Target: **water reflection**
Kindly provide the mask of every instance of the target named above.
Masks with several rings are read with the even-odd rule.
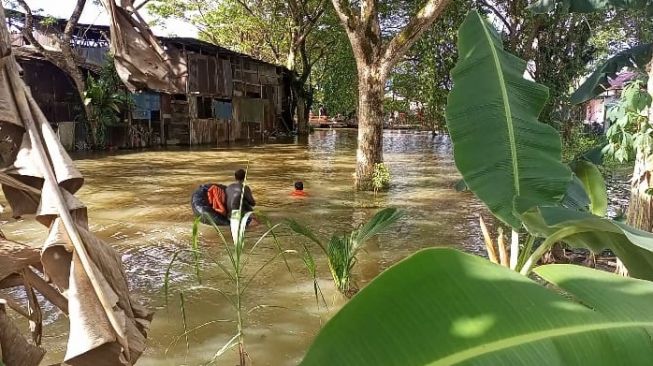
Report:
[[[191,352],[187,354],[183,338],[177,345],[170,345],[182,331],[177,299],[173,297],[166,309],[161,287],[167,263],[174,252],[188,245],[192,218],[188,199],[197,185],[207,182],[231,182],[234,169],[250,164],[249,179],[260,207],[275,223],[290,217],[307,224],[324,236],[349,230],[368,219],[380,208],[391,206],[405,210],[406,216],[399,224],[379,239],[370,241],[366,252],[361,255],[358,268],[359,284],[363,285],[387,267],[418,249],[433,246],[458,246],[477,252],[481,248],[476,232],[475,215],[482,208],[470,194],[457,193],[451,188],[458,178],[452,159],[450,140],[444,136],[433,136],[429,133],[386,131],[384,135],[385,157],[392,175],[392,186],[389,192],[377,195],[352,191],[356,138],[355,131],[319,130],[304,143],[279,142],[262,146],[240,146],[205,149],[173,149],[111,154],[75,155],[79,168],[86,177],[86,183],[79,195],[88,205],[92,230],[122,252],[132,289],[142,300],[159,309],[152,325],[148,349],[138,365],[195,365],[207,361],[235,332],[232,312],[227,302],[217,293],[189,291],[192,281],[192,271],[183,266],[174,266],[172,274],[173,286],[185,289],[187,310],[191,328],[214,320],[212,325],[199,329],[190,336]],[[247,308],[252,310],[246,332],[251,358],[259,365],[296,365],[319,328],[343,302],[333,290],[323,258],[315,251],[329,310],[317,309],[310,279],[297,256],[289,258],[292,274],[281,264],[268,267],[246,295]],[[8,237],[27,242],[43,240],[43,229],[29,220],[4,224],[3,229]],[[65,322],[61,320],[46,328],[47,361],[51,363],[62,358]],[[227,289],[229,285],[218,270],[206,268],[204,276],[211,286]],[[294,180],[303,180],[310,197],[300,201],[289,196]],[[217,249],[220,244],[212,230],[204,227],[202,231],[203,246]],[[262,263],[273,254],[272,243],[264,242],[261,251],[254,254],[254,262]],[[285,248],[300,249],[298,238],[283,230],[280,235]],[[228,355],[223,364],[236,364],[236,356]],[[248,234],[253,238],[262,234],[262,227]]]

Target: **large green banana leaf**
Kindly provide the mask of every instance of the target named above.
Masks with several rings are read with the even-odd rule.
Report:
[[[653,359],[653,343],[649,333],[653,326],[653,284],[582,267],[569,265],[550,265],[536,268],[537,274],[564,291],[564,295],[553,289],[546,288],[526,277],[478,257],[453,250],[440,248],[423,250],[385,271],[358,294],[325,325],[300,365],[309,366],[354,365],[358,366],[476,365],[649,365]]]
[[[606,61],[597,68],[571,96],[570,101],[574,104],[579,104],[594,98],[604,92],[610,86],[608,79],[616,77],[619,72],[625,67],[629,67],[644,70],[646,65],[649,63],[653,55],[653,43],[649,43],[636,46],[621,52]]]
[[[587,248],[596,253],[609,249],[620,258],[628,269],[631,276],[648,280],[653,280],[653,234],[633,228],[625,224],[593,215],[589,213],[560,207],[541,207],[529,209],[522,215],[523,221],[529,232],[542,237],[548,237],[558,233],[564,233],[560,240],[573,247]]]
[[[653,6],[653,0],[538,0],[529,6],[529,9],[535,13],[546,13],[555,9],[556,5],[559,4],[566,12],[581,13],[589,13],[606,10],[611,8],[622,9],[646,9],[650,10]]]
[[[454,87],[449,95],[446,113],[448,127],[454,147],[454,156],[456,164],[470,190],[476,194],[500,220],[514,228],[521,227],[520,217],[513,211],[513,200],[519,196],[539,205],[559,203],[571,180],[571,173],[567,166],[561,163],[561,143],[559,135],[554,128],[539,122],[537,118],[548,96],[548,88],[523,78],[527,63],[503,50],[501,39],[492,26],[475,11],[470,11],[459,31],[458,48],[459,60],[452,72]]]

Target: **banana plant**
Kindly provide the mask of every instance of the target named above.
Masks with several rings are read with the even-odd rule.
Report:
[[[492,26],[476,12],[472,10],[460,28],[458,46],[459,60],[452,72],[454,86],[449,95],[446,112],[447,124],[453,144],[456,167],[461,173],[468,188],[478,196],[499,220],[516,230],[521,228],[521,219],[512,204],[516,196],[541,204],[556,204],[562,199],[572,178],[571,170],[561,161],[561,142],[558,132],[552,127],[538,121],[538,117],[548,97],[548,88],[523,78],[527,63],[504,50],[500,36]]]
[[[547,265],[536,268],[535,272],[548,286],[541,286],[538,282],[478,257],[451,249],[435,248],[421,251],[391,267],[366,286],[325,325],[303,359],[301,366],[344,365],[369,365],[408,366],[464,364],[469,365],[648,365],[653,357],[653,343],[649,331],[653,326],[653,312],[650,305],[653,300],[653,283],[619,276],[601,271],[573,265]]]
[[[357,262],[357,256],[367,240],[385,230],[400,219],[404,215],[395,208],[387,208],[380,211],[373,217],[368,222],[347,234],[341,235],[333,235],[326,245],[311,229],[291,219],[287,220],[288,226],[295,232],[309,239],[318,245],[327,258],[330,272],[336,287],[340,292],[349,297],[353,295],[357,290],[352,277],[353,268]]]
[[[503,50],[501,39],[490,23],[473,10],[468,14],[459,31],[458,43],[460,58],[452,73],[454,87],[450,95],[446,113],[448,127],[454,147],[454,160],[467,186],[490,210],[497,218],[513,230],[508,251],[501,233],[494,244],[481,223],[490,259],[528,275],[544,253],[556,242],[563,242],[573,247],[589,248],[594,251],[609,249],[616,253],[628,268],[634,267],[633,275],[643,277],[646,272],[645,266],[653,266],[653,261],[647,260],[653,253],[653,234],[638,232],[604,218],[607,208],[607,192],[600,172],[587,158],[579,159],[566,166],[561,159],[561,140],[557,131],[536,119],[548,95],[545,86],[523,79],[526,63]],[[594,233],[591,244],[578,238],[587,236],[587,232]],[[524,233],[526,228],[526,240],[520,240],[518,232]],[[538,238],[544,242],[534,250]],[[500,255],[509,256],[507,263]],[[496,257],[490,251],[499,252]]]

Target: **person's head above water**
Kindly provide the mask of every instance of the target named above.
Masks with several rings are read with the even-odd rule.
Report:
[[[240,182],[242,182],[245,180],[246,174],[245,170],[241,169],[237,169],[239,170],[236,170],[234,175],[236,180]]]
[[[295,189],[301,191],[302,191],[304,187],[303,186],[303,182],[301,181],[296,181],[294,184]]]

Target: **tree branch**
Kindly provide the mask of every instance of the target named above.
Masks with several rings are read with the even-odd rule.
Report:
[[[335,10],[342,24],[346,27],[348,31],[353,31],[355,28],[355,20],[352,15],[351,9],[347,0],[331,0]]]
[[[76,27],[79,21],[82,12],[85,6],[86,0],[77,0],[76,5],[67,23],[62,36],[62,41],[70,48],[70,42],[72,38],[72,34]]]
[[[360,2],[361,14],[360,19],[361,17],[361,23],[365,25],[369,24],[377,15],[376,0],[361,0]]]
[[[253,11],[244,0],[236,0],[249,14],[255,17],[256,17],[256,15]]]
[[[503,14],[501,14],[499,10],[495,7],[484,0],[479,0],[479,3],[484,6],[490,9],[502,22],[504,24],[511,35],[515,32],[512,28],[512,27]]]
[[[144,6],[152,0],[143,0],[143,2],[142,2],[133,9],[136,11],[140,10],[143,6]]]
[[[28,4],[23,0],[17,0],[17,1],[25,11],[25,19],[24,26],[22,30],[23,34],[27,39],[43,56],[47,56],[46,53],[48,52],[42,45],[33,35],[34,29],[34,23],[32,11]]]
[[[380,62],[382,75],[387,76],[393,67],[419,37],[435,20],[444,10],[450,0],[429,0],[410,21],[390,42],[383,53]]]

